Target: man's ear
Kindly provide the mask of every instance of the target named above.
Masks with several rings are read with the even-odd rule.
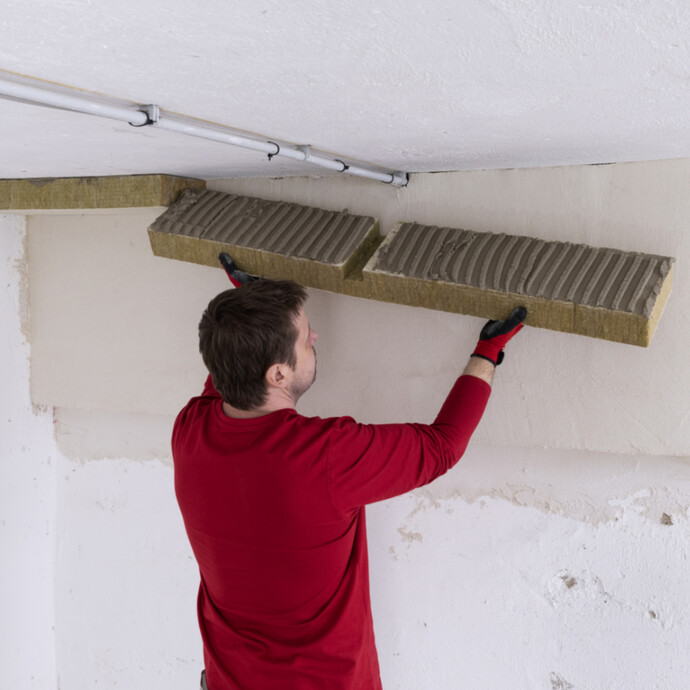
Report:
[[[286,387],[288,378],[288,371],[289,367],[283,363],[277,363],[270,366],[266,372],[265,379],[269,387],[273,387],[282,388]]]

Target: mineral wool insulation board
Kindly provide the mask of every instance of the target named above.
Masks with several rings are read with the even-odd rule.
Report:
[[[154,254],[211,266],[219,266],[218,253],[227,252],[241,269],[253,274],[274,278],[292,279],[305,285],[335,292],[346,292],[345,285],[351,283],[350,277],[361,277],[362,268],[382,240],[377,223],[373,218],[282,202],[278,202],[211,191],[188,190],[149,227],[149,234]]]
[[[26,212],[66,210],[91,210],[169,206],[183,190],[190,188],[204,189],[206,181],[159,174],[131,175],[70,178],[37,178],[0,180],[0,211]]]
[[[505,318],[516,305],[527,306],[529,325],[647,347],[671,289],[673,258],[504,234],[480,233],[462,229],[401,223],[383,240],[374,218],[323,210],[317,208],[208,191],[189,190],[148,228],[154,254],[217,267],[219,251],[228,252],[242,270],[267,277],[293,279],[304,285],[360,297],[489,318]]]
[[[549,242],[534,238],[504,234],[480,233],[459,229],[403,223],[388,235],[364,270],[364,280],[377,299],[491,318],[503,318],[520,303],[528,308],[528,325],[643,346],[648,346],[671,289],[673,258],[563,242]]]

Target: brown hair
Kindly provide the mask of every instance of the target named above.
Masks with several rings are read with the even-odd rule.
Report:
[[[250,410],[260,406],[265,402],[267,394],[265,374],[269,367],[276,363],[286,363],[293,368],[296,364],[294,350],[297,334],[295,323],[300,309],[307,297],[306,288],[294,282],[260,279],[221,293],[211,300],[199,323],[199,347],[204,362],[211,375],[215,387],[225,402],[238,409]]]

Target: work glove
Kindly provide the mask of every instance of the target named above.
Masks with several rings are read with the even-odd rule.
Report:
[[[483,358],[497,366],[503,361],[504,355],[503,349],[509,340],[523,328],[523,322],[527,315],[527,309],[522,305],[513,310],[508,318],[502,321],[496,320],[491,320],[486,323],[481,332],[476,348],[471,356]]]
[[[258,277],[246,273],[238,269],[231,257],[226,252],[221,252],[218,257],[230,280],[235,287],[239,287],[247,283],[258,279]]]

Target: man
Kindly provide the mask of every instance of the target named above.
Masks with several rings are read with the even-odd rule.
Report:
[[[495,366],[502,360],[505,343],[521,328],[527,311],[520,306],[507,321],[490,321],[483,330],[476,349],[433,424],[362,425],[349,418],[305,418],[296,411],[296,403],[316,378],[316,335],[303,309],[307,290],[293,282],[262,279],[222,293],[211,301],[199,324],[200,350],[210,374],[201,396],[192,399],[176,419],[172,439],[177,497],[202,579],[197,603],[207,673],[201,684],[211,690],[247,689],[254,690],[375,690],[381,688],[370,603],[364,505],[426,485],[457,463],[485,409]]]

